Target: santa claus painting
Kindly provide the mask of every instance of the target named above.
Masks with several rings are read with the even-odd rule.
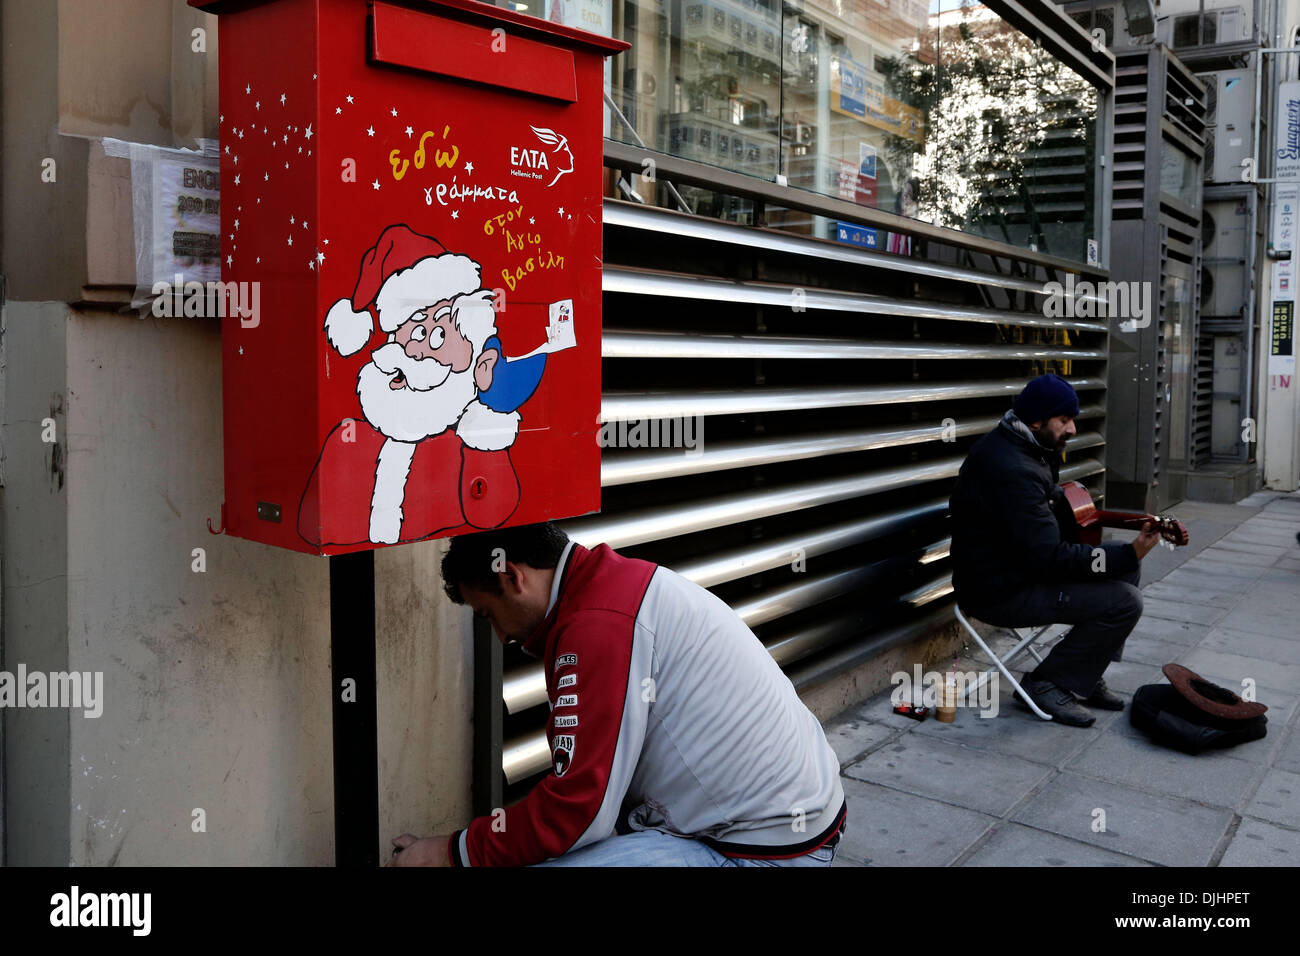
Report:
[[[364,421],[342,420],[327,437],[300,504],[299,533],[313,545],[389,544],[418,540],[455,529],[484,529],[502,525],[519,505],[520,487],[509,453],[520,426],[519,408],[534,392],[545,368],[545,353],[507,362],[497,332],[491,291],[481,287],[480,264],[403,225],[391,225],[364,256],[353,296],[335,302],[325,317],[324,330],[331,346],[342,356],[354,355],[370,343],[375,319],[387,338],[359,373],[356,388]],[[325,514],[319,509],[322,498],[334,503]],[[355,494],[339,496],[340,489],[355,489]]]

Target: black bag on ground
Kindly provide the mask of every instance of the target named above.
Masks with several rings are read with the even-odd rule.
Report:
[[[1263,738],[1266,734],[1266,705],[1245,701],[1232,691],[1208,681],[1181,665],[1167,664],[1162,670],[1172,683],[1143,685],[1135,693],[1130,710],[1130,722],[1158,743],[1193,754],[1208,750],[1228,747]]]

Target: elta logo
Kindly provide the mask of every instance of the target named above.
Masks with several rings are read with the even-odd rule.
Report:
[[[548,162],[546,154],[540,151],[528,150],[521,150],[521,153],[532,154],[533,166],[549,169],[554,168],[557,172],[547,187],[553,186],[561,176],[574,170],[574,160],[567,141],[567,137],[548,128],[539,128],[530,126],[530,128],[542,143],[553,148],[550,151],[552,161]],[[567,168],[562,167],[567,157]]]
[[[575,735],[557,735],[554,739],[553,754],[554,770],[556,777],[562,777],[571,766],[575,741]]]

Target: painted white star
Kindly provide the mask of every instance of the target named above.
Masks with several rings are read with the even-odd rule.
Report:
[[[269,181],[269,173],[264,173],[264,181]],[[260,203],[260,198],[259,201]]]
[[[572,219],[572,213],[568,214],[566,218],[571,221]]]
[[[308,140],[312,137],[313,131],[310,123],[304,131],[304,135]]]
[[[245,89],[246,94],[250,94],[251,92],[251,85],[246,85],[246,91]]]
[[[367,132],[368,136],[373,137],[375,134],[373,126],[367,127]]]
[[[237,217],[234,221],[233,226],[236,230],[238,230],[240,225],[239,220]]]
[[[260,264],[260,256],[258,257],[256,257],[256,264]]]
[[[316,257],[318,262],[323,263],[325,260],[325,253],[318,251]]]
[[[232,265],[233,261],[233,257],[229,255],[227,257],[226,263],[228,266]]]
[[[308,268],[314,270],[315,266],[315,264],[314,260],[309,259]]]
[[[324,239],[323,242],[324,245],[328,245],[329,244],[329,240],[328,239]]]
[[[310,149],[307,150],[307,155],[310,157],[312,154],[312,150]]]
[[[230,147],[227,143],[227,145],[225,145],[224,150],[225,154],[229,154],[230,152]]]
[[[377,179],[372,183],[374,190],[380,190],[380,184]]]
[[[287,161],[285,164],[285,168],[287,171],[290,167],[289,163]]]
[[[297,149],[298,154],[301,154],[303,150],[303,146],[299,146]]]
[[[472,161],[468,161],[465,165],[466,172],[472,174],[473,172],[473,165]]]
[[[530,225],[535,224],[535,219],[534,217],[530,217],[529,221]]]
[[[317,74],[315,73],[312,74],[312,79],[315,80],[317,79]]]
[[[408,125],[404,131],[408,137],[409,140],[413,135],[413,128]]]
[[[287,134],[283,134],[282,138],[282,142],[288,143],[287,142],[288,134],[286,133]]]
[[[260,110],[260,100],[255,102],[255,108],[256,110]]]
[[[291,215],[289,219],[289,221],[291,225],[295,224],[295,217]]]
[[[391,108],[390,112],[393,117],[397,117],[398,115],[398,110],[394,107],[395,108]]]
[[[239,346],[238,351],[240,355],[242,355],[244,351],[242,346]]]
[[[558,213],[562,218],[564,215],[564,209],[563,207],[559,207],[558,212]]]
[[[283,92],[280,97],[280,101],[282,106],[285,105],[286,100],[286,96]]]
[[[233,158],[233,162],[237,165],[239,161],[239,157],[238,154],[235,154]]]
[[[453,220],[458,219],[458,210],[453,210],[451,213],[451,217]]]
[[[256,201],[257,202],[255,203],[260,205],[260,197],[257,197]]]
[[[273,148],[277,146],[277,141],[273,140],[272,139],[271,144]]]
[[[233,242],[234,235],[233,234],[228,234],[228,239]]]
[[[219,125],[224,122],[224,114],[220,114],[219,117]]]
[[[307,229],[308,227],[308,221],[304,219],[301,223],[302,228]]]
[[[236,174],[234,181],[235,185],[239,185],[240,183],[240,178],[239,174]]]
[[[245,131],[242,130],[238,131],[238,137],[242,140],[244,137],[244,132]]]
[[[341,111],[341,107],[336,107],[335,113],[336,115],[341,114],[342,110]]]
[[[293,244],[293,238],[291,234],[287,240],[287,244],[290,246],[294,245]]]
[[[354,100],[353,96],[351,95],[347,95],[346,98],[347,103],[352,104],[353,104]]]
[[[266,128],[265,125],[262,129],[262,131],[265,135],[268,131],[267,126]]]

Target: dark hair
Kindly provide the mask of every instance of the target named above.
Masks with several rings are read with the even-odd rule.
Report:
[[[455,604],[465,604],[460,585],[468,585],[478,590],[494,594],[503,593],[497,575],[501,565],[497,562],[504,560],[539,569],[555,569],[569,540],[568,536],[550,521],[542,523],[464,535],[454,538],[441,566],[444,591]]]

